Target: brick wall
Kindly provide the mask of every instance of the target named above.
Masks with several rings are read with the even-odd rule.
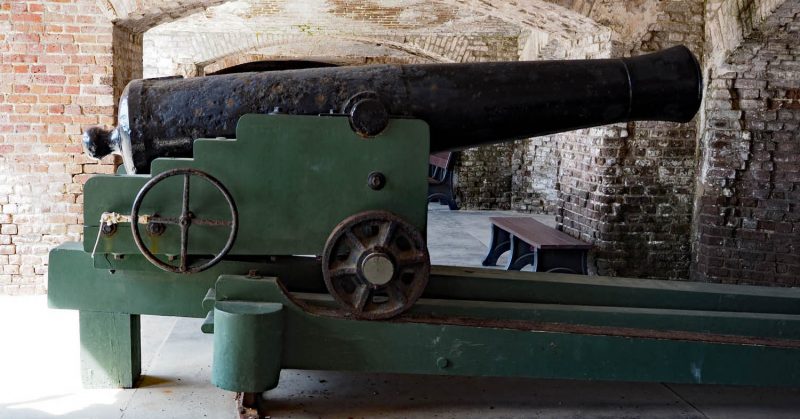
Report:
[[[702,143],[701,178],[698,184],[697,245],[693,279],[704,281],[795,286],[800,284],[800,139],[800,1],[786,1],[753,30],[720,67],[713,69],[706,101],[706,128]]]
[[[629,136],[620,138],[616,161],[605,161],[607,172],[599,180],[605,191],[599,190],[598,203],[612,202],[610,212],[603,213],[597,233],[597,248],[594,254],[595,266],[599,274],[677,279],[687,279],[689,275],[694,185],[695,181],[694,172],[697,143],[696,123],[682,124],[651,122],[630,123],[623,132]],[[631,55],[657,51],[679,44],[687,46],[699,57],[703,57],[703,19],[704,13],[703,0],[661,2],[654,22]]]
[[[511,185],[510,208],[522,212],[554,214],[557,210],[560,173],[561,164],[565,158],[561,151],[563,145],[581,142],[582,134],[564,133],[552,136],[543,136],[517,142],[511,152]],[[543,46],[531,49],[527,46],[521,49],[520,60],[527,60],[597,59],[609,57],[612,51],[611,34],[602,32],[589,37],[583,37],[575,40],[575,45],[566,51],[551,42]]]
[[[25,294],[42,292],[46,289],[47,253],[51,247],[68,240],[80,240],[82,231],[82,185],[90,174],[111,171],[112,166],[91,161],[81,154],[80,140],[82,129],[89,125],[112,124],[111,55],[111,25],[94,0],[56,1],[5,1],[0,4],[0,208],[0,294]]]
[[[135,31],[124,25],[118,25],[113,26],[112,48],[114,52],[113,57],[113,96],[115,101],[117,101],[128,82],[134,79],[142,78],[144,70],[143,51],[143,34]]]
[[[532,139],[524,143],[514,159],[513,206],[518,211],[556,213],[560,229],[595,246],[590,258],[590,270],[596,274],[640,277],[687,278],[689,273],[696,142],[696,124],[674,124],[645,122],[587,130]],[[688,45],[699,57],[703,55],[703,1],[681,1],[624,3],[600,2],[592,9],[591,16],[615,29],[611,36],[597,39],[586,55],[593,58],[610,54],[626,56],[655,51],[678,44]],[[625,28],[621,15],[630,18],[631,26]]]

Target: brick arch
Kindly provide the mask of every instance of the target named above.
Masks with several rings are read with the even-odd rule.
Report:
[[[584,2],[576,1],[552,0],[518,0],[514,2],[500,1],[489,2],[477,0],[439,0],[443,3],[464,7],[483,13],[529,28],[535,28],[556,36],[570,38],[577,34],[585,34],[601,31],[605,29],[588,17],[592,7],[586,8]]]
[[[472,10],[478,14],[493,17],[520,27],[527,35],[528,41],[521,50],[523,59],[550,58],[583,58],[582,52],[588,47],[601,51],[593,56],[609,56],[611,47],[609,41],[611,35],[608,29],[595,23],[588,15],[595,0],[574,1],[554,0],[519,0],[513,5],[503,1],[488,2],[475,0],[434,0],[433,4]],[[150,29],[229,2],[228,0],[96,0],[114,23],[114,91],[117,98],[126,82],[134,78],[143,77],[145,72],[142,62],[143,34]],[[395,42],[396,49],[408,49],[412,54],[429,55],[418,47],[405,42]],[[442,61],[447,61],[442,53],[430,57]],[[552,55],[556,50],[560,54]]]
[[[186,76],[208,73],[204,68],[208,66],[215,68],[224,66],[225,61],[245,60],[248,54],[259,54],[262,49],[272,48],[271,52],[262,54],[269,57],[280,55],[299,57],[299,52],[289,50],[291,46],[296,46],[306,55],[340,60],[355,55],[366,53],[358,50],[370,45],[382,48],[389,58],[398,54],[409,57],[404,62],[442,62],[506,61],[518,59],[518,39],[514,37],[485,38],[479,35],[447,34],[378,35],[366,34],[357,36],[329,33],[321,36],[302,33],[296,34],[244,32],[227,36],[203,36],[197,41],[185,40],[184,58],[164,59],[160,51],[166,51],[173,38],[162,35],[154,37],[144,53],[145,60],[149,63],[143,72],[143,77],[158,77],[179,74]],[[354,46],[355,52],[341,50],[346,45]],[[363,64],[367,62],[362,59],[352,62]],[[369,63],[380,62],[372,59]],[[339,51],[331,55],[330,51]]]
[[[706,62],[707,66],[720,64],[753,33],[754,29],[765,23],[768,17],[772,16],[777,9],[787,2],[786,0],[754,0],[747,2],[715,2],[708,5],[706,12],[707,41],[710,45],[706,49],[707,53]]]
[[[97,0],[97,5],[106,18],[111,22],[117,19],[118,15],[117,11],[117,7],[112,0]]]
[[[515,8],[500,0],[488,6],[484,2],[468,0],[437,0],[433,3],[472,10],[481,15],[487,15],[518,26],[527,33],[536,33],[526,39],[537,40],[524,46],[525,58],[531,59],[541,57],[540,49],[565,52],[580,51],[588,44],[599,44],[601,50],[607,49],[608,30],[595,24],[582,14],[563,7],[558,1],[536,0],[520,0],[519,7]],[[145,73],[143,65],[143,40],[145,32],[160,25],[227,3],[232,0],[96,0],[114,23],[114,90],[117,97],[126,83],[131,79],[142,77]],[[412,54],[429,56],[440,61],[447,61],[445,54],[431,54],[423,48],[404,42],[392,41],[397,49],[406,49]],[[555,58],[582,58],[579,56],[563,55]]]
[[[203,10],[210,7],[222,4],[232,0],[96,0],[103,9],[108,11],[110,19],[117,24],[121,24],[135,31],[143,32],[150,28]]]
[[[556,0],[520,0],[513,2],[498,1],[491,3],[473,0],[435,0],[431,2],[465,8],[489,15],[523,27],[534,29],[551,34],[557,37],[570,38],[578,34],[602,32],[606,29],[597,24],[589,17],[595,0],[574,1]],[[182,0],[178,1],[148,0],[97,0],[103,9],[108,11],[111,20],[133,32],[142,33],[154,27],[233,0]]]

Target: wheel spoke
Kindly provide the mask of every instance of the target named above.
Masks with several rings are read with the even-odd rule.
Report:
[[[356,274],[356,268],[351,266],[346,266],[348,267],[343,267],[330,270],[330,274],[331,278],[336,278],[344,276],[351,276]]]
[[[346,237],[351,244],[351,246],[355,252],[359,253],[364,251],[365,247],[361,241],[351,230],[347,230],[345,234]]]
[[[406,304],[407,300],[406,294],[400,288],[396,282],[389,285],[386,289],[388,295],[391,301],[397,304],[404,305]]]
[[[385,247],[389,247],[390,243],[393,238],[397,228],[397,223],[391,220],[382,231],[382,233],[378,241],[379,245]]]
[[[425,263],[427,259],[424,253],[420,252],[416,252],[411,256],[405,256],[398,258],[397,263],[398,267],[402,269],[403,268],[424,263]]]
[[[353,295],[352,302],[354,310],[358,312],[363,312],[365,308],[367,303],[372,295],[371,288],[365,284],[361,284],[355,291]]]

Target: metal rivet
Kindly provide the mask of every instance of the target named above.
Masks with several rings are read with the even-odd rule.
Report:
[[[443,369],[447,368],[450,364],[449,360],[447,358],[443,357],[439,357],[436,362],[436,364],[439,369]]]

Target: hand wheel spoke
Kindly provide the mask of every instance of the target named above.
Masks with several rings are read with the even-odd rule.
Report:
[[[175,217],[150,216],[148,219],[148,222],[153,223],[172,225],[179,225],[179,219]]]
[[[189,228],[191,223],[189,207],[190,187],[190,176],[187,172],[184,176],[182,203],[182,210],[180,218],[181,235],[180,256],[180,272],[184,272],[187,270],[188,244]]]
[[[189,207],[190,185],[190,176],[188,173],[184,175],[183,189],[182,202],[182,208],[181,217],[187,217],[189,214]]]
[[[191,220],[193,225],[214,226],[225,226],[225,227],[233,225],[233,220],[220,220],[212,219],[199,218]]]
[[[189,226],[187,225],[181,225],[181,235],[180,258],[180,272],[185,272],[187,269],[188,245]]]

